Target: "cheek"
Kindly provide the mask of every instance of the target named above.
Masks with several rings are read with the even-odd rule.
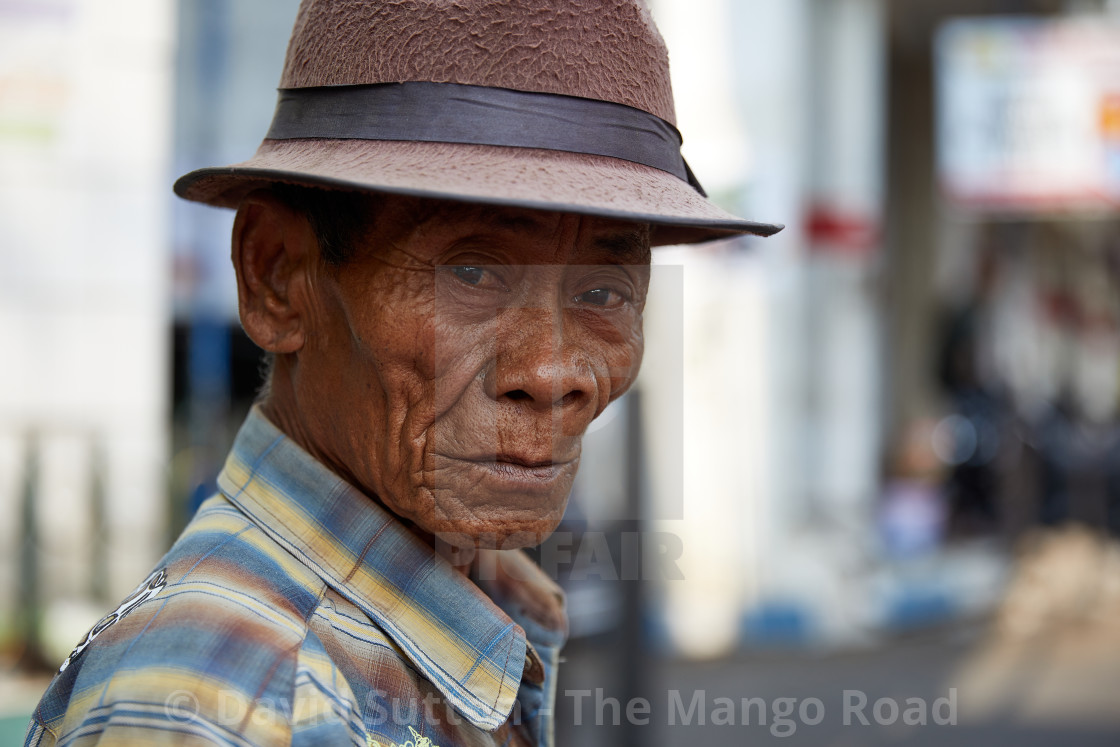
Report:
[[[433,359],[432,376],[434,383],[434,409],[436,417],[445,414],[459,402],[473,382],[480,378],[488,362],[497,354],[498,338],[496,317],[487,320],[466,323],[450,314],[437,315],[432,331]]]
[[[640,321],[626,346],[626,361],[620,364],[620,370],[627,370],[625,385],[627,389],[634,381],[638,375],[644,354],[644,338]]]
[[[601,340],[598,355],[604,370],[609,380],[609,395],[600,405],[600,411],[628,390],[637,377],[644,354],[644,339],[641,315],[612,326],[612,334]]]
[[[378,299],[374,302],[359,301],[350,305],[348,316],[358,358],[354,363],[389,396],[391,406],[396,407],[402,397],[410,404],[416,404],[423,395],[426,383],[434,379],[435,361],[435,332],[433,327],[430,279],[413,273],[387,273],[362,286],[352,294],[360,298]]]
[[[420,448],[435,417],[433,406],[435,383],[435,334],[431,321],[421,316],[399,312],[382,315],[379,332],[362,339],[363,359],[360,363],[370,389],[376,389],[384,412],[378,414],[382,443],[379,449],[391,461],[386,467],[398,475],[418,468]]]
[[[329,375],[353,396],[340,406],[348,419],[362,425],[362,435],[352,439],[353,459],[364,467],[369,486],[386,500],[405,500],[413,492],[412,485],[422,465],[422,452],[434,417],[432,405],[435,374],[436,333],[432,318],[431,287],[429,279],[414,273],[382,273],[370,278],[351,277],[346,315],[348,338],[346,356]]]

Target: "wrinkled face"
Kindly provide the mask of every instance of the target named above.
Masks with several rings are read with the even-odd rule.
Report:
[[[339,269],[323,268],[312,285],[313,319],[293,377],[295,396],[316,457],[426,532],[467,534],[483,545],[507,547],[539,541],[559,523],[580,459],[581,438],[591,421],[634,382],[643,353],[642,314],[649,282],[649,230],[643,225],[569,214],[448,204],[418,224],[413,200],[390,200],[352,260]]]

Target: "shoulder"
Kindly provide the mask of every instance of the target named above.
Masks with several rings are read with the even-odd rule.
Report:
[[[37,723],[61,740],[89,733],[106,737],[127,724],[127,739],[143,742],[139,735],[181,731],[221,745],[286,741],[299,652],[306,642],[309,620],[323,593],[324,582],[221,498],[210,499],[146,582],[91,629],[57,675],[36,712]]]

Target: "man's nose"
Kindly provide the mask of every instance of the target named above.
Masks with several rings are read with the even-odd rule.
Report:
[[[581,336],[571,327],[566,328],[563,308],[533,308],[505,309],[500,318],[497,356],[487,375],[486,390],[490,397],[500,402],[518,402],[537,411],[550,411],[560,407],[566,414],[589,412],[589,418],[593,416],[598,397],[598,385],[589,352],[581,343]]]

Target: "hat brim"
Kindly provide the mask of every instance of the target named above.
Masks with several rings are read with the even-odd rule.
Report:
[[[352,190],[362,190],[600,216],[653,224],[652,245],[686,244],[745,234],[769,236],[783,229],[781,225],[742,220],[712,204],[681,179],[658,169],[614,158],[538,149],[426,142],[313,139],[265,140],[252,159],[229,167],[200,169],[184,175],[175,183],[174,192],[185,199],[233,209],[253,190],[276,182]]]

